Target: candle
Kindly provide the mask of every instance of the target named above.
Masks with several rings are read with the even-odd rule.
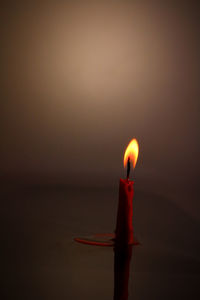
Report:
[[[131,166],[131,161],[134,169],[136,164],[138,156],[139,151],[139,147],[136,139],[131,140],[131,141],[126,149],[124,156],[124,168],[127,164],[127,179],[120,179],[119,190],[119,197],[117,218],[117,222],[116,227],[115,234],[108,233],[104,234],[95,234],[91,236],[85,237],[78,237],[74,239],[76,241],[80,243],[91,245],[102,246],[112,246],[116,243],[116,246],[138,244],[138,242],[134,239],[133,234],[133,227],[132,223],[133,211],[133,197],[134,191],[133,186],[134,182],[129,179],[130,172]]]
[[[139,152],[139,148],[137,140],[133,138],[128,145],[124,154],[124,168],[127,164],[127,179],[120,179],[119,188],[119,198],[118,205],[117,220],[115,234],[115,240],[116,244],[134,244],[138,243],[134,240],[132,219],[133,215],[133,199],[134,191],[133,184],[134,186],[134,181],[129,180],[129,178],[131,163],[132,162],[134,169],[136,164]]]

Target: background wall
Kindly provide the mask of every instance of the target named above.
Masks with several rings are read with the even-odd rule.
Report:
[[[7,4],[2,7],[1,26],[2,45],[1,50],[2,68],[0,173],[2,184],[6,182],[32,184],[57,184],[95,186],[117,185],[118,178],[124,174],[122,159],[124,150],[131,138],[137,137],[140,147],[139,159],[135,172],[135,178],[141,188],[145,184],[162,193],[169,193],[178,204],[195,217],[199,219],[198,211],[200,207],[198,198],[199,150],[199,31],[198,1],[135,1],[61,2],[54,4],[50,2],[28,4],[19,1],[16,5]]]

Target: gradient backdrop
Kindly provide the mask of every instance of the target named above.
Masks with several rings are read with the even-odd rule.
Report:
[[[0,171],[2,183],[29,184],[54,184],[100,186],[118,185],[118,178],[124,174],[122,159],[125,148],[131,138],[135,137],[139,140],[140,151],[135,177],[138,183],[148,182],[155,190],[161,188],[163,192],[174,194],[174,200],[192,215],[199,219],[198,179],[199,175],[199,97],[200,93],[199,80],[199,24],[198,1],[139,1],[61,1],[56,4],[49,1],[28,3],[19,1],[15,4],[3,4],[1,11],[1,83],[1,126]]]

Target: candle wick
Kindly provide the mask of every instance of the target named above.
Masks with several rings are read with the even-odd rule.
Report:
[[[129,180],[130,168],[130,157],[128,157],[127,166],[127,180]]]

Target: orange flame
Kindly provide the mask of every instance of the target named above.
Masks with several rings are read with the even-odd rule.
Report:
[[[132,139],[128,145],[125,151],[124,156],[124,166],[125,168],[129,157],[130,159],[131,162],[132,160],[133,166],[134,169],[138,158],[139,151],[139,147],[138,143],[136,139]]]

